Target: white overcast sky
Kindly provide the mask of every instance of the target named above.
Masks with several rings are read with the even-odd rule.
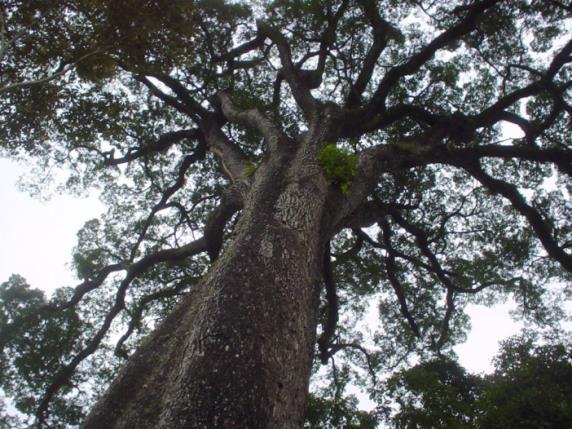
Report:
[[[17,184],[19,178],[25,171],[25,167],[9,160],[0,158],[0,283],[5,282],[13,272],[22,275],[32,287],[50,291],[61,286],[74,286],[77,282],[69,268],[72,249],[76,242],[76,233],[86,221],[95,217],[104,209],[96,198],[78,198],[62,195],[54,195],[49,201],[40,201],[19,190]],[[491,358],[497,353],[499,341],[517,332],[522,324],[513,322],[508,315],[511,305],[504,304],[489,308],[482,306],[472,306],[469,310],[473,328],[467,342],[456,348],[461,360],[461,364],[473,372],[488,372],[492,369]]]

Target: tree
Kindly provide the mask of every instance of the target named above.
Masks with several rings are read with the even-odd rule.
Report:
[[[506,340],[495,363],[495,372],[485,379],[486,383],[481,402],[482,413],[480,427],[487,428],[503,427],[508,428],[544,428],[563,429],[572,425],[572,352],[570,343],[550,343],[542,345],[535,344],[534,338],[518,337]]]
[[[34,186],[45,182],[47,171],[60,170],[68,193],[99,188],[109,211],[81,228],[73,258],[80,284],[48,301],[17,282],[25,306],[41,302],[41,324],[64,316],[80,330],[66,330],[57,371],[44,369],[30,381],[18,376],[2,385],[21,383],[35,405],[38,424],[57,427],[88,407],[110,379],[114,380],[83,422],[83,428],[122,427],[158,428],[203,427],[295,428],[303,424],[311,369],[330,362],[331,381],[337,386],[340,373],[376,392],[374,382],[385,372],[404,366],[409,357],[448,353],[469,326],[462,309],[469,303],[516,299],[522,316],[544,327],[557,327],[572,271],[570,100],[570,7],[557,0],[461,0],[442,3],[422,0],[277,0],[252,4],[219,0],[142,1],[82,0],[67,2],[2,0],[0,110],[2,151],[7,156],[33,158],[42,166]],[[381,327],[368,339],[357,322],[377,300]],[[15,336],[2,336],[6,364],[20,375],[15,356],[5,350],[20,350]],[[353,411],[353,403],[335,396],[321,401]],[[33,327],[33,338],[50,340],[49,329]],[[20,329],[32,319],[17,319],[2,329]],[[505,124],[517,126],[521,137],[506,136]]]
[[[398,372],[388,381],[385,393],[388,398],[388,403],[396,402],[398,406],[398,412],[393,415],[389,412],[388,424],[396,428],[443,428],[468,429],[478,427],[476,416],[480,415],[477,406],[481,391],[479,378],[469,374],[453,360],[446,358],[437,358],[417,365],[412,368]]]
[[[401,405],[395,414],[388,413],[387,423],[396,428],[554,428],[568,428],[572,422],[572,351],[569,342],[551,341],[539,346],[535,338],[524,335],[511,338],[503,343],[501,350],[495,360],[494,374],[482,376],[467,374],[455,361],[445,358],[434,359],[398,373],[391,378],[385,393],[388,403],[395,401]]]

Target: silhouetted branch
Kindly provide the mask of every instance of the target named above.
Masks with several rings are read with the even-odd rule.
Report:
[[[135,244],[131,249],[130,262],[134,259],[140,245],[144,239],[151,224],[156,214],[160,211],[168,207],[169,198],[184,186],[186,174],[191,165],[200,160],[204,159],[206,147],[205,141],[201,139],[198,146],[193,154],[184,157],[179,167],[176,181],[168,188],[163,193],[161,199],[152,209],[146,220]]]
[[[559,246],[551,232],[550,227],[537,210],[528,204],[515,185],[502,180],[493,178],[484,171],[478,163],[463,166],[467,171],[493,194],[499,194],[509,200],[513,208],[525,217],[550,257],[559,262],[563,268],[572,274],[572,255],[567,253]]]
[[[124,359],[128,359],[128,356],[126,352],[123,348],[124,343],[128,340],[140,323],[144,311],[151,302],[166,298],[174,297],[189,286],[189,279],[181,280],[173,287],[166,289],[161,289],[149,295],[144,296],[135,306],[133,310],[130,314],[131,318],[127,329],[117,342],[114,351],[115,355]],[[193,279],[194,281],[198,281],[198,279]]]
[[[345,343],[337,343],[332,346],[330,350],[330,357],[332,357],[339,351],[347,349],[352,349],[357,350],[363,354],[366,360],[369,372],[372,378],[373,384],[377,384],[377,379],[375,371],[375,367],[372,361],[371,355],[369,351],[358,343]]]
[[[199,144],[195,151],[199,151],[201,146],[201,134],[199,130],[195,128],[196,129],[188,129],[169,132],[163,134],[153,143],[138,147],[128,149],[126,154],[118,158],[113,157],[113,152],[107,152],[104,161],[104,165],[118,165],[129,162],[141,157],[166,150],[173,145],[183,140],[189,139],[190,140],[199,139]]]
[[[339,303],[336,288],[335,281],[333,277],[331,262],[330,244],[328,243],[324,252],[323,273],[323,277],[326,295],[326,308],[327,314],[325,323],[323,325],[323,331],[318,340],[318,345],[320,353],[320,357],[322,364],[326,364],[330,356],[330,349],[339,318]]]
[[[114,319],[124,308],[124,301],[127,290],[133,280],[148,269],[158,263],[183,259],[206,250],[206,240],[201,238],[180,248],[162,250],[152,254],[145,256],[129,267],[117,290],[114,304],[105,317],[101,327],[89,342],[72,360],[56,373],[52,382],[46,390],[36,412],[37,423],[41,427],[45,420],[49,404],[58,390],[66,384],[75,371],[79,364],[96,351],[109,329]]]
[[[395,259],[395,256],[391,242],[391,231],[389,223],[385,220],[380,220],[379,224],[383,233],[383,240],[387,255],[384,259],[385,261],[386,271],[391,285],[395,293],[399,303],[401,313],[408,323],[415,336],[421,339],[421,333],[413,316],[409,310],[406,298],[400,281],[397,275],[398,269]]]
[[[348,108],[354,108],[360,104],[362,95],[371,79],[379,58],[388,43],[388,34],[391,29],[390,24],[381,17],[377,9],[377,2],[370,0],[361,0],[359,3],[363,10],[365,15],[370,23],[373,34],[373,43],[370,47],[364,59],[361,71],[350,89],[345,105]]]

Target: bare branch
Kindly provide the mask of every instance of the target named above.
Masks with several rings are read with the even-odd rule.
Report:
[[[99,49],[79,57],[77,60],[69,62],[61,62],[59,66],[50,74],[42,78],[14,83],[0,88],[0,94],[18,89],[27,88],[44,84],[54,80],[62,76],[72,69],[76,65],[87,58],[101,53],[105,51],[105,49]]]
[[[375,367],[370,352],[365,348],[359,344],[354,342],[352,343],[347,343],[341,342],[333,345],[330,350],[330,357],[332,357],[339,351],[347,349],[354,349],[359,351],[363,354],[366,359],[367,364],[369,373],[372,378],[373,384],[377,384],[377,377],[375,371]]]

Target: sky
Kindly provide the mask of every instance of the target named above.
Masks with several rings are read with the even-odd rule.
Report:
[[[19,274],[26,278],[31,286],[42,290],[51,291],[60,286],[76,284],[76,282],[69,268],[72,250],[76,242],[76,233],[86,221],[95,217],[102,211],[103,207],[96,198],[81,199],[63,195],[56,195],[48,201],[40,201],[19,190],[17,185],[19,177],[26,171],[24,166],[0,157],[0,282],[6,281],[11,274]]]
[[[41,201],[18,189],[18,178],[27,170],[25,166],[0,157],[0,283],[6,281],[11,274],[19,274],[25,278],[31,286],[49,292],[60,286],[74,286],[77,282],[69,266],[72,250],[76,242],[76,233],[86,221],[92,219],[102,212],[104,207],[96,197],[80,198],[63,195],[54,195],[47,201]],[[456,347],[462,365],[472,372],[488,372],[492,371],[491,358],[498,352],[499,341],[519,331],[522,325],[511,320],[509,314],[512,304],[504,304],[489,308],[482,306],[470,306],[469,311],[472,321],[472,329],[467,342]]]

